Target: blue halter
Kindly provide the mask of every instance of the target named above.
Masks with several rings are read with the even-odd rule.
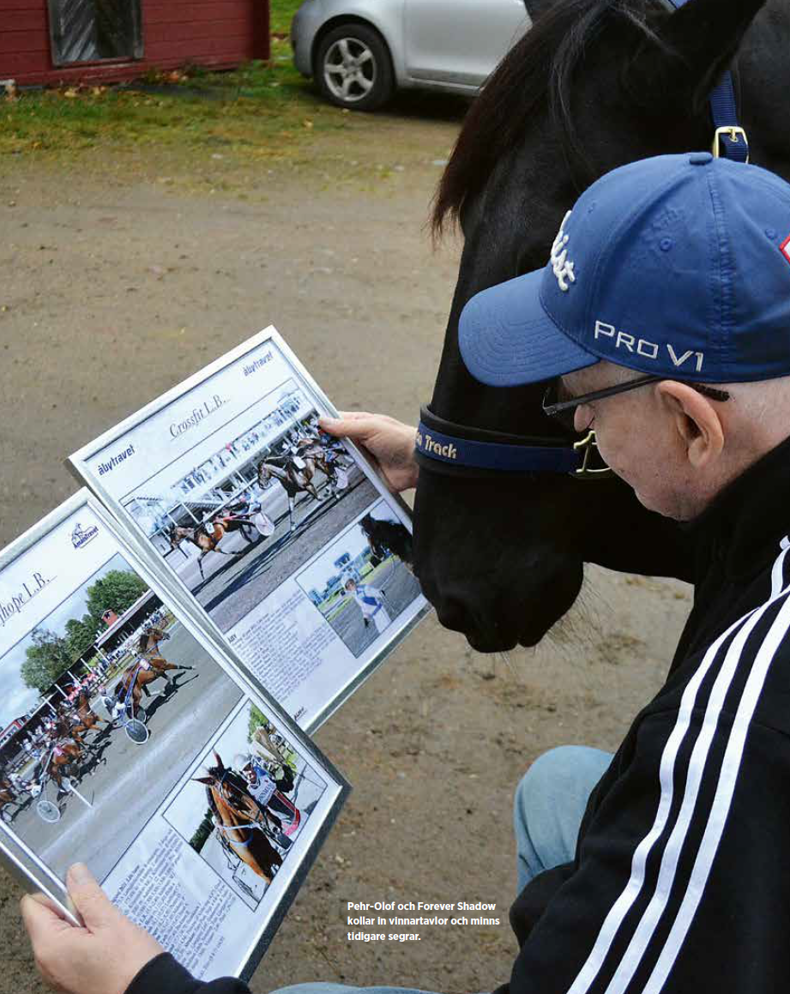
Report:
[[[542,472],[569,474],[578,479],[594,478],[612,473],[598,457],[594,431],[590,432],[582,439],[573,443],[558,444],[556,438],[525,436],[489,431],[444,420],[436,415],[427,407],[421,407],[421,419],[416,433],[415,454],[418,462],[429,470],[471,477],[483,477],[504,472],[517,476]]]
[[[721,79],[710,94],[709,103],[711,118],[714,128],[712,151],[715,157],[723,156],[737,162],[747,163],[749,158],[749,148],[746,132],[739,125],[732,73],[728,70],[722,74]],[[668,9],[677,10],[686,4],[689,0],[661,0]]]

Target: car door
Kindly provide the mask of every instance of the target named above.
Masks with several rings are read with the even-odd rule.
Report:
[[[405,58],[407,73],[411,78],[476,87],[482,84],[514,42],[530,25],[524,0],[405,0],[404,15]]]

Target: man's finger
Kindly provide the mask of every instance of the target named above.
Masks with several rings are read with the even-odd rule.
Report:
[[[48,908],[56,915],[63,920],[68,922],[65,911],[53,900],[45,894],[39,892],[29,895],[31,899]]]
[[[74,907],[84,922],[87,928],[92,929],[100,928],[117,920],[118,912],[88,869],[84,864],[78,863],[69,868],[67,875],[68,892]]]
[[[42,895],[25,895],[21,900],[20,905],[23,921],[34,947],[50,939],[52,935],[73,927],[52,907],[51,902]]]

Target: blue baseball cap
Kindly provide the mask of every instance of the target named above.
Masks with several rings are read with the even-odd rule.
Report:
[[[613,170],[587,189],[564,219],[545,268],[481,291],[468,301],[459,320],[459,343],[463,361],[475,379],[492,386],[513,386],[551,379],[604,360],[665,378],[713,383],[756,381],[790,374],[790,184],[764,169],[697,152],[644,159]]]

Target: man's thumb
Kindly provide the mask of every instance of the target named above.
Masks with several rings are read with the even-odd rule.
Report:
[[[88,929],[101,928],[114,920],[118,913],[96,880],[85,865],[80,862],[70,867],[67,874],[68,893],[74,908]]]
[[[360,440],[370,433],[370,415],[360,412],[355,412],[356,417],[345,416],[338,419],[324,417],[319,420],[320,427],[332,435],[339,438],[347,437]]]

